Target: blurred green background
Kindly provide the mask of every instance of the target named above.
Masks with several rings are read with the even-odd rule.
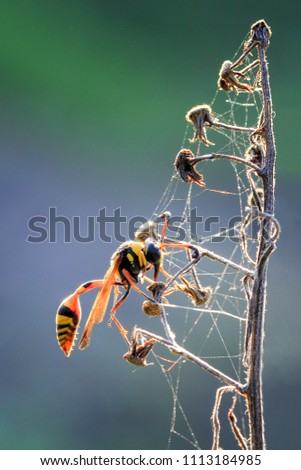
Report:
[[[187,109],[200,102],[210,102],[215,93],[217,76],[222,61],[233,56],[255,20],[265,18],[273,32],[269,54],[278,153],[277,170],[277,213],[282,226],[282,235],[270,264],[269,304],[266,328],[264,382],[266,431],[268,448],[300,449],[301,419],[299,402],[301,325],[298,292],[300,285],[300,250],[297,235],[300,229],[300,153],[297,149],[300,101],[298,49],[300,42],[300,1],[277,2],[265,0],[221,2],[216,0],[154,1],[137,0],[93,1],[68,0],[38,1],[0,1],[1,197],[2,230],[1,257],[2,272],[1,295],[0,449],[163,449],[167,447],[172,407],[171,393],[159,369],[151,367],[132,373],[133,368],[121,360],[125,347],[114,328],[99,328],[90,348],[83,352],[76,350],[68,360],[55,343],[54,318],[58,303],[84,281],[103,276],[114,248],[103,243],[64,243],[61,235],[55,243],[29,244],[26,240],[29,233],[27,222],[34,215],[48,216],[49,207],[56,207],[58,214],[70,217],[77,215],[84,220],[106,206],[108,214],[120,206],[123,215],[151,215],[171,176],[174,157],[181,145],[186,127],[184,117]],[[217,381],[192,367],[189,386],[182,396],[196,416],[200,400],[208,402],[207,408],[194,418],[200,446],[211,448],[210,415]],[[190,447],[183,439],[173,445],[179,448]],[[224,446],[231,447],[234,442],[225,440]]]

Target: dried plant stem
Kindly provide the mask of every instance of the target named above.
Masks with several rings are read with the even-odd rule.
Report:
[[[251,40],[247,49],[234,65],[239,65],[249,52],[257,46],[260,66],[263,107],[258,129],[245,128],[216,122],[210,125],[243,132],[248,132],[259,138],[265,151],[263,167],[259,167],[253,163],[242,158],[223,154],[210,154],[194,158],[184,162],[182,170],[185,174],[189,170],[192,175],[192,165],[205,160],[224,159],[243,164],[247,167],[247,175],[255,203],[249,210],[242,229],[242,243],[244,256],[253,266],[252,270],[247,268],[202,247],[195,245],[183,245],[188,251],[188,263],[174,275],[170,277],[157,300],[162,308],[161,320],[164,326],[165,338],[151,332],[137,328],[137,332],[158,342],[167,347],[172,353],[189,360],[214,376],[224,384],[217,392],[212,416],[213,430],[213,449],[219,449],[220,430],[219,409],[223,394],[227,392],[234,392],[235,396],[228,417],[233,435],[242,449],[259,450],[265,449],[265,439],[263,409],[262,380],[264,327],[266,304],[267,274],[269,256],[275,250],[275,243],[280,233],[280,226],[274,215],[275,183],[275,168],[276,150],[273,131],[273,115],[268,66],[266,58],[266,49],[269,44],[270,29],[262,19],[251,27]],[[188,271],[192,273],[196,286],[199,286],[195,266],[205,256],[241,273],[247,301],[247,316],[245,336],[245,350],[242,359],[242,364],[246,367],[247,377],[246,383],[241,383],[213,367],[207,362],[178,344],[168,322],[164,307],[161,302],[163,293],[169,288],[178,277]],[[251,259],[248,254],[244,229],[252,219],[255,215],[259,221],[257,259]],[[234,411],[237,394],[244,396],[246,400],[249,420],[249,438],[245,439],[237,424],[237,420]],[[253,177],[261,179],[264,198],[262,204]],[[173,241],[165,238],[166,246],[176,246]]]
[[[249,413],[250,431],[250,445],[252,450],[260,450],[265,448],[265,439],[263,409],[262,388],[263,344],[266,301],[268,256],[273,250],[273,242],[271,239],[271,220],[267,217],[262,220],[260,236],[260,242],[257,257],[257,266],[255,270],[255,275],[248,308],[248,319],[251,329],[249,351],[249,366],[246,393]],[[265,165],[262,171],[262,177],[264,193],[264,212],[272,217],[274,216],[275,180],[275,164],[276,152],[272,121],[272,103],[269,79],[268,65],[266,58],[266,47],[263,40],[257,44],[260,62],[261,78],[264,106],[264,130],[262,136],[265,142],[266,153],[265,160]]]

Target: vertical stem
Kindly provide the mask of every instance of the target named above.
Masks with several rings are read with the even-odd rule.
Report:
[[[268,264],[268,256],[262,256],[270,246],[272,242],[270,237],[271,225],[269,217],[262,220],[259,249],[257,259],[257,267],[249,305],[249,317],[251,324],[251,338],[249,354],[250,356],[250,364],[248,376],[248,382],[246,390],[249,411],[251,450],[260,450],[265,448],[265,439],[263,409],[262,380],[264,326],[266,305],[267,272]],[[276,153],[272,119],[272,103],[269,79],[268,65],[266,58],[266,48],[263,40],[258,45],[264,106],[264,130],[263,137],[265,141],[266,147],[265,165],[262,176],[264,192],[264,211],[268,214],[274,216],[275,163]],[[262,23],[258,28],[262,27]]]
[[[262,365],[263,343],[264,320],[266,304],[266,265],[259,270],[253,286],[251,298],[249,306],[249,315],[251,319],[251,341],[249,354],[250,356],[250,363],[248,377],[248,384],[246,390],[248,404],[250,425],[251,450],[260,450],[265,448],[265,438],[263,412],[262,377]]]

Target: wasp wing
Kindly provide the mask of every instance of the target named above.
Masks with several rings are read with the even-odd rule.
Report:
[[[79,344],[79,349],[85,349],[89,344],[93,326],[96,323],[102,322],[106,312],[112,288],[113,287],[121,260],[120,256],[116,257],[111,266],[108,270],[103,280],[103,284],[98,293],[91,310],[87,321],[81,338]]]

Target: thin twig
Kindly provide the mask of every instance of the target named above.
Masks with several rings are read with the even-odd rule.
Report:
[[[233,398],[232,405],[228,413],[228,417],[230,424],[232,432],[240,448],[244,450],[248,450],[248,447],[247,442],[237,424],[237,419],[235,414],[234,411],[237,399],[237,395],[234,395]]]
[[[247,172],[247,177],[251,188],[254,201],[259,210],[263,209],[262,208],[261,201],[258,194],[257,189],[252,177],[252,172],[248,171]],[[258,172],[258,175],[260,176],[263,174],[260,172]]]
[[[196,272],[196,268],[194,264],[191,269],[191,273],[194,280],[195,284],[200,291],[202,288],[201,284],[200,283],[199,279]],[[191,252],[190,250],[186,250],[187,252],[187,256],[190,262],[191,260],[192,262]]]
[[[244,69],[239,70],[239,73],[243,75],[247,73],[248,71],[252,69],[260,63],[259,59],[257,59],[255,60],[244,68]],[[232,65],[232,69],[237,68],[235,67],[239,65],[238,64],[235,66]]]
[[[172,353],[180,356],[194,363],[213,375],[221,381],[225,383],[230,386],[234,387],[239,393],[244,394],[245,386],[239,382],[233,379],[219,370],[215,368],[208,363],[192,353],[178,344],[174,341],[170,339],[166,339],[158,335],[143,329],[137,328],[137,331],[145,336],[152,338],[164,345],[167,346]]]
[[[247,275],[252,278],[254,277],[254,271],[253,271],[238,264],[213,252],[206,249],[202,249],[201,253],[203,256],[207,256],[209,258],[214,261],[217,261],[238,271],[245,275]]]
[[[240,64],[244,59],[253,49],[257,44],[256,42],[253,42],[244,52],[232,65],[232,68],[234,68]]]
[[[271,234],[270,238],[273,243],[275,243],[279,237],[281,232],[281,227],[279,221],[273,215],[263,211],[258,210],[258,208],[254,207],[249,208],[249,207],[245,208],[252,213],[255,213],[255,215],[261,218],[266,218],[270,220],[274,225],[275,229],[273,233]]]
[[[160,314],[161,321],[163,325],[166,336],[169,342],[173,344],[173,343],[175,340],[175,335],[172,331],[167,320],[167,318],[164,306],[161,303],[161,316]]]
[[[178,270],[176,274],[171,277],[165,285],[161,292],[161,295],[164,295],[163,294],[169,287],[180,275],[185,273],[189,271],[195,264],[199,262],[202,256],[202,254],[199,254],[197,258],[193,259],[186,265],[182,268]],[[199,250],[195,247],[196,250],[198,251]],[[165,245],[168,246],[168,245],[169,244]]]
[[[213,410],[211,418],[213,429],[213,439],[212,450],[220,450],[220,435],[221,427],[219,417],[219,411],[222,398],[223,394],[227,392],[232,392],[236,390],[233,387],[225,386],[217,389],[215,399]]]
[[[228,266],[236,270],[241,272],[242,274],[247,275],[252,278],[254,275],[254,271],[253,271],[238,264],[220,255],[219,255],[212,251],[203,248],[197,245],[190,244],[190,249],[195,250],[198,254],[198,258],[194,259],[192,265],[196,264],[204,255],[214,261],[217,261],[224,265]],[[190,263],[177,272],[175,276],[169,280],[167,287],[171,282],[169,281],[174,281],[174,277],[177,278],[181,274],[187,270],[191,269]],[[169,243],[174,243],[174,240],[170,239],[166,237],[165,240]]]
[[[228,129],[229,130],[243,132],[252,133],[256,132],[257,129],[255,128],[250,128],[232,125],[230,124],[223,123],[219,121],[213,121],[215,122],[211,125],[220,128]]]
[[[249,212],[242,223],[240,230],[240,235],[242,247],[243,254],[246,259],[254,266],[256,266],[256,262],[252,259],[248,252],[247,238],[247,234],[246,232],[247,228],[251,222],[252,221],[250,212]]]
[[[235,162],[236,163],[241,163],[255,171],[260,175],[261,173],[261,169],[256,165],[243,158],[231,155],[224,154],[220,154],[212,153],[213,154],[208,154],[196,157],[189,162],[193,165],[197,163],[207,160],[224,159],[230,160]]]

